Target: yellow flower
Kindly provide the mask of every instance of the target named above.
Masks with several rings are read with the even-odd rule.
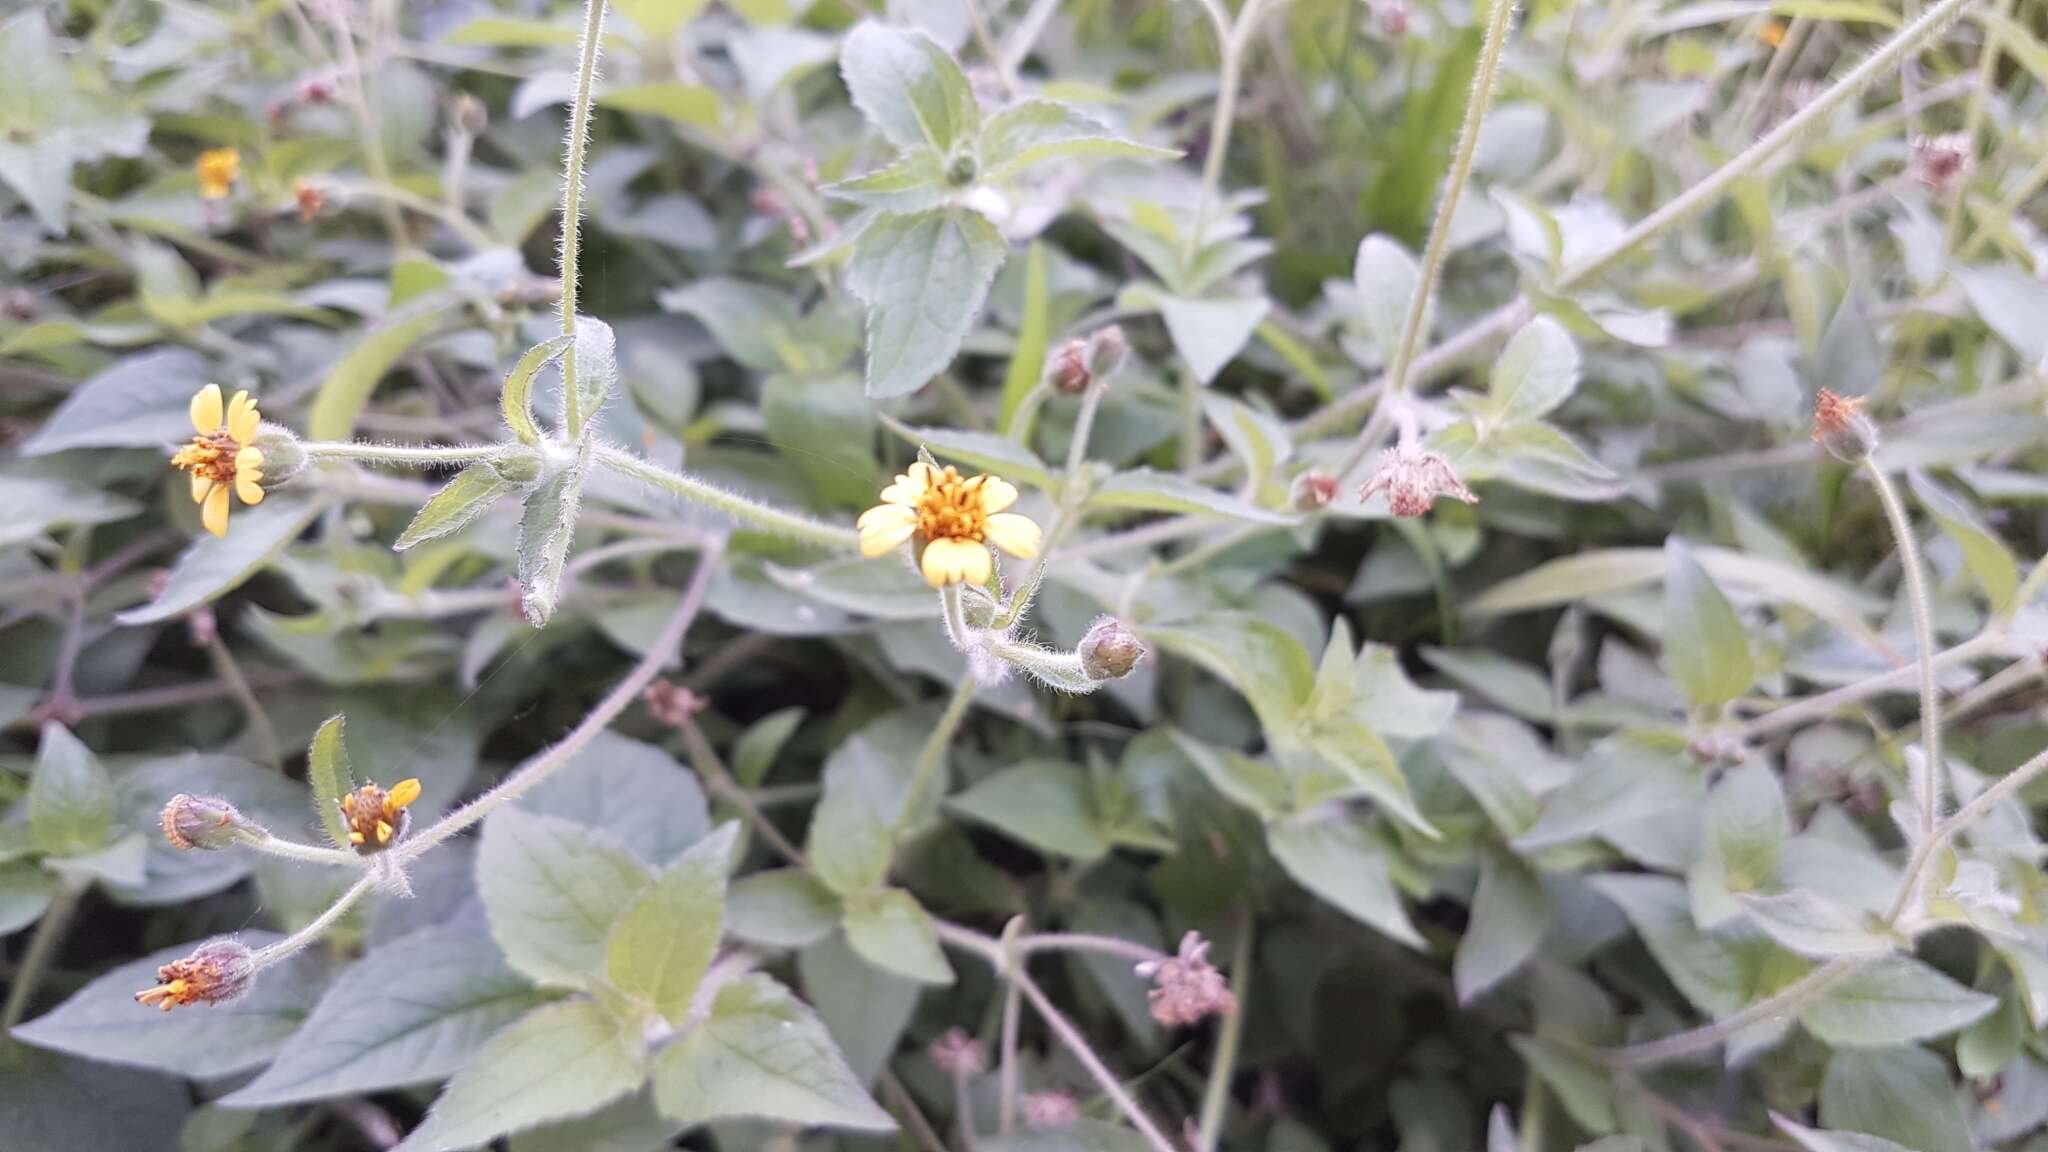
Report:
[[[196,435],[170,459],[173,466],[191,473],[191,497],[202,506],[202,524],[216,537],[226,536],[231,490],[247,505],[256,505],[263,499],[263,452],[252,445],[261,424],[260,412],[247,391],[238,391],[224,407],[222,389],[216,384],[208,384],[193,397],[189,408]]]
[[[408,818],[406,809],[417,800],[422,790],[417,778],[409,778],[394,785],[388,793],[374,783],[365,784],[341,798],[338,802],[349,831],[349,842],[361,853],[379,852],[404,832]]]
[[[1758,32],[1758,38],[1768,46],[1774,49],[1782,46],[1787,34],[1787,27],[1783,22],[1776,20],[1771,20],[1766,22]]]
[[[862,514],[857,523],[863,555],[881,556],[915,535],[921,545],[920,567],[927,582],[935,588],[963,582],[986,583],[992,571],[991,544],[1022,560],[1036,556],[1042,539],[1040,527],[1028,517],[1004,511],[1019,498],[1015,486],[989,474],[964,478],[951,466],[941,469],[920,460],[880,493],[882,503]]]
[[[231,147],[206,150],[201,153],[195,165],[202,197],[208,200],[219,200],[227,198],[239,174],[240,162],[239,152]]]

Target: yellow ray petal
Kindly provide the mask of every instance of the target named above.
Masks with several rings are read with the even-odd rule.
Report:
[[[238,472],[235,482],[235,493],[245,505],[253,506],[261,503],[265,495],[265,491],[259,483],[260,474]]]
[[[255,403],[245,389],[236,393],[227,410],[226,423],[230,434],[237,443],[246,446],[252,442],[260,426],[261,418]]]
[[[986,540],[1013,556],[1027,560],[1036,557],[1042,542],[1042,531],[1035,521],[1023,515],[1012,513],[1001,513],[988,517],[984,530]]]
[[[1000,513],[1015,503],[1019,495],[1018,490],[1007,481],[995,476],[983,476],[980,492],[983,511],[991,515]]]
[[[861,516],[857,523],[862,553],[870,557],[882,555],[894,549],[914,533],[916,525],[916,514],[911,508],[892,504],[885,504],[870,509]]]
[[[421,782],[416,778],[407,778],[394,785],[387,795],[387,805],[395,810],[407,808],[418,799],[422,791]]]
[[[227,532],[230,503],[230,494],[227,485],[215,485],[208,493],[202,504],[202,523],[207,530],[217,537],[224,538]]]
[[[195,503],[203,503],[212,487],[214,482],[203,475],[195,472],[190,477],[190,487],[192,498]]]
[[[223,421],[224,404],[221,390],[217,384],[208,383],[193,396],[189,410],[192,423],[196,431],[203,435],[213,433],[219,429]]]

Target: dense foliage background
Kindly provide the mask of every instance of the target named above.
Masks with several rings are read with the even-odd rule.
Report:
[[[1518,13],[1446,0],[638,0],[125,2],[28,0],[0,21],[0,859],[0,1152],[430,1148],[1199,1152],[2048,1148],[2048,898],[2033,817],[2043,741],[2042,547],[2048,59],[2039,0],[1537,0]],[[919,455],[1013,483],[1044,544],[935,594],[913,543],[858,553],[854,521]],[[210,381],[261,404],[264,487],[213,535],[169,455],[193,436],[193,397]]]

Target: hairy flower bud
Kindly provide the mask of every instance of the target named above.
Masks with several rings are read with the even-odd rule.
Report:
[[[216,797],[196,797],[181,793],[172,797],[161,810],[161,826],[166,841],[180,850],[212,850],[225,849],[245,840],[262,837],[265,830],[242,815],[231,803]]]
[[[1126,676],[1146,657],[1148,650],[1144,642],[1120,620],[1110,616],[1101,616],[1093,622],[1076,649],[1084,672],[1093,680],[1114,680]]]
[[[1846,464],[1859,464],[1875,450],[1880,442],[1876,423],[1862,410],[1867,400],[1863,397],[1844,397],[1824,387],[1816,397],[1812,434],[1813,441],[1823,446],[1832,456]]]
[[[233,939],[223,937],[205,942],[187,956],[157,968],[157,986],[134,993],[137,1003],[165,1010],[196,1003],[216,1004],[232,1000],[247,991],[255,973],[254,954],[248,947]]]
[[[280,425],[265,422],[259,430],[253,444],[263,453],[263,468],[262,485],[266,490],[280,487],[305,470],[309,458],[292,430]]]

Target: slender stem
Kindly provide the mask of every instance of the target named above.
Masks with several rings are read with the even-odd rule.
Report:
[[[1018,1057],[1021,1022],[1021,990],[1015,981],[1006,981],[1000,1043],[999,1100],[999,1137],[1006,1145],[1014,1135],[1020,1088],[1020,1071]],[[1016,937],[1024,921],[1020,915],[1012,919],[1006,927],[1002,943],[1004,954],[1000,971],[1006,972],[1018,966],[1024,953]]]
[[[1875,81],[1891,73],[1902,59],[1942,31],[1973,0],[1940,0],[1830,87],[1759,140],[1679,196],[1671,200],[1604,247],[1563,272],[1552,287],[1562,292],[1599,276],[1642,245],[1708,208],[1782,149],[1816,125],[1830,119],[1839,108]]]
[[[1201,187],[1194,218],[1182,243],[1181,257],[1183,266],[1192,260],[1201,243],[1210,210],[1219,193],[1222,173],[1236,116],[1246,46],[1259,15],[1263,0],[1246,0],[1234,23],[1226,24],[1220,4],[1207,6],[1218,35],[1220,59],[1219,88],[1209,134]]]
[[[1832,715],[1843,708],[1874,696],[1914,683],[1923,676],[1917,663],[1883,672],[1833,690],[1790,703],[1753,718],[1738,726],[1736,730],[1743,739],[1751,739],[1795,727],[1807,722]],[[1998,651],[2002,637],[1988,630],[1984,633],[1934,655],[1932,662],[1934,668],[1941,669]]]
[[[586,0],[585,21],[579,44],[579,60],[565,156],[561,216],[559,317],[561,334],[574,338],[576,329],[581,202],[584,182],[584,163],[598,61],[601,51],[606,0]],[[580,437],[586,415],[580,411],[577,398],[574,340],[562,353],[562,374],[567,433],[572,441]]]
[[[274,768],[282,766],[281,744],[275,726],[242,672],[228,645],[216,633],[208,649],[217,674],[245,713],[250,732],[258,747],[263,762]]]
[[[362,867],[365,858],[355,853],[335,848],[310,845],[266,835],[262,838],[249,841],[246,846],[253,851],[281,858],[305,862],[353,867]]]
[[[1023,937],[1017,942],[1019,953],[1026,955],[1047,951],[1091,951],[1130,960],[1134,963],[1155,962],[1168,958],[1158,950],[1135,942],[1111,936],[1093,934],[1063,933],[1041,933]]]
[[[667,624],[649,645],[645,656],[559,743],[527,763],[493,789],[446,816],[430,828],[407,839],[386,856],[401,866],[489,815],[493,811],[535,787],[576,756],[620,715],[662,670],[696,618],[723,550],[715,546],[705,549],[688,586]]]
[[[1966,154],[1972,158],[1966,162],[1962,176],[1956,183],[1945,211],[1944,230],[1944,252],[1954,254],[1964,220],[1968,179],[1975,165],[1975,149],[1985,119],[1987,95],[1995,86],[1995,73],[2002,47],[2002,39],[1997,21],[1985,20],[1983,26],[1984,39],[1977,64],[1976,77],[1967,102],[1962,132]],[[2001,19],[2010,12],[2013,0],[1995,0],[1993,10]]]
[[[857,551],[860,539],[855,531],[825,523],[752,500],[690,476],[676,473],[618,448],[600,444],[595,453],[595,462],[616,472],[714,510],[755,529],[794,539],[833,551]]]
[[[1920,808],[1920,839],[1923,844],[1931,841],[1938,820],[1941,798],[1942,730],[1939,708],[1939,692],[1934,671],[1934,653],[1930,603],[1917,544],[1904,508],[1893,483],[1873,457],[1865,457],[1864,468],[1875,484],[1898,548],[1914,619],[1921,698],[1921,744],[1926,762],[1916,801]]]
[[[1205,1088],[1194,1152],[1215,1152],[1230,1100],[1230,1089],[1242,1035],[1251,978],[1253,931],[1253,917],[1247,909],[1240,913],[1236,943],[1232,956],[1231,986],[1235,1008],[1223,1017],[1217,1041],[1215,1058]],[[1494,0],[1495,5],[1507,8],[1512,0]]]
[[[978,686],[971,671],[962,677],[944,710],[923,745],[901,809],[896,818],[895,829],[899,833],[908,827],[922,804],[923,795],[945,761],[948,748],[967,712]]]
[[[679,727],[690,763],[704,780],[706,790],[713,796],[731,803],[759,836],[788,861],[799,866],[806,866],[805,854],[783,834],[763,813],[752,795],[736,782],[694,719],[688,719]]]
[[[31,937],[21,960],[14,972],[4,1008],[0,1008],[0,1035],[8,1032],[23,1019],[41,975],[64,936],[79,900],[88,886],[88,882],[66,877],[59,882],[49,904]]]
[[[1921,873],[1942,849],[1977,820],[2048,770],[2048,751],[2043,751],[1981,791],[1978,795],[1943,822],[1918,846],[1909,860],[1893,903],[1885,918],[1887,923],[1895,922],[1910,904],[1917,890]]]
[[[878,1077],[885,1094],[917,1139],[924,1152],[947,1152],[945,1144],[900,1079],[893,1071],[885,1067]]]
[[[1180,375],[1179,412],[1181,419],[1181,431],[1179,457],[1180,470],[1191,475],[1201,465],[1202,431],[1202,416],[1200,398],[1202,386],[1192,365],[1183,359]]]
[[[1453,218],[1471,171],[1483,122],[1493,97],[1503,48],[1513,22],[1516,0],[1491,0],[1492,7],[1453,157],[1422,258],[1420,270],[1396,347],[1391,350],[1386,374],[1387,386],[1381,404],[1404,395],[1410,362],[1423,333],[1424,324],[1448,248]]]
[[[951,1076],[954,1092],[955,1119],[962,1147],[965,1152],[976,1152],[973,1111],[968,1078],[963,1071],[956,1071]]]
[[[469,463],[501,455],[506,451],[503,445],[446,446],[381,444],[366,442],[337,442],[311,441],[299,445],[310,459],[344,460],[412,467],[432,468]]]
[[[1035,0],[1023,17],[1012,29],[1002,54],[1001,64],[1011,77],[1015,77],[1030,54],[1037,40],[1059,4],[1059,0]]]
[[[1533,309],[1526,299],[1517,298],[1469,325],[1456,335],[1416,357],[1409,369],[1411,386],[1438,375],[1503,338],[1534,315]],[[1297,443],[1317,439],[1343,428],[1375,404],[1384,391],[1386,377],[1382,377],[1348,393],[1294,424],[1290,430]]]
[[[395,186],[384,149],[380,123],[375,107],[368,98],[364,82],[364,70],[357,51],[347,9],[338,5],[320,5],[333,22],[337,48],[343,67],[341,71],[360,133],[364,164],[375,184],[387,187]],[[388,199],[380,199],[379,204],[387,232],[394,246],[402,248],[406,246],[404,222],[396,204]]]
[[[1703,1026],[1656,1040],[1600,1053],[1603,1062],[1615,1067],[1642,1067],[1661,1063],[1713,1048],[1747,1028],[1791,1013],[1825,993],[1862,966],[1865,961],[1859,958],[1833,960],[1815,969],[1778,992],[1731,1015]]]
[[[299,931],[265,948],[257,950],[251,958],[256,969],[260,970],[285,959],[309,946],[335,924],[365,895],[380,882],[375,874],[364,874],[329,907]]]

